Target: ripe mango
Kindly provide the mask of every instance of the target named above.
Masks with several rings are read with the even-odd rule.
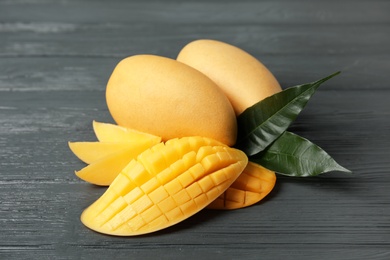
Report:
[[[124,168],[102,196],[82,213],[81,218],[82,223],[91,229],[105,234],[121,236],[133,236],[153,232],[168,227],[184,220],[207,206],[224,192],[238,177],[248,163],[248,159],[242,151],[231,148],[207,138],[197,137],[185,137],[178,139],[172,139],[165,143],[160,143],[152,147],[141,154]]]
[[[281,91],[280,85],[274,76],[261,62],[251,55],[238,47],[222,42],[214,40],[200,39],[189,43],[183,47],[177,57],[177,60],[190,66],[200,71],[216,83],[224,92],[230,101],[235,111],[236,115],[240,115],[244,110],[267,97]]]
[[[217,140],[231,147],[236,142],[237,129],[235,113],[228,99],[220,88],[206,76],[197,70],[173,59],[152,55],[136,55],[124,59],[116,66],[107,84],[106,93],[107,105],[112,116],[118,125],[159,136],[165,141],[175,138],[189,136],[203,136]]]
[[[86,181],[93,184],[108,186],[120,173],[126,165],[144,151],[160,142],[160,138],[130,129],[107,123],[101,123],[94,121],[93,123],[95,134],[102,142],[68,142],[73,153],[81,160],[90,165],[75,173],[77,176]],[[236,209],[246,207],[255,204],[261,200],[273,189],[276,179],[275,173],[253,162],[249,162],[240,175],[225,192],[214,201],[206,208],[225,210]],[[207,139],[207,145],[224,145],[214,140],[204,138],[203,145]],[[190,146],[187,146],[185,151],[182,151],[184,146],[175,147],[182,153],[187,153]],[[146,152],[143,156],[144,160],[148,160]],[[188,139],[197,141],[198,145],[202,143],[196,139]],[[192,147],[198,150],[198,146],[193,144]],[[203,153],[207,151],[203,149]]]

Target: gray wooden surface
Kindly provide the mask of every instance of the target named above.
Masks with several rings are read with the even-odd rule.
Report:
[[[179,0],[160,1],[0,0],[0,259],[390,259],[390,85],[390,0],[337,0],[319,1],[299,0],[255,1]],[[279,177],[276,187],[268,198],[255,206],[235,211],[225,212],[206,210],[171,228],[146,236],[127,238],[105,236],[86,229],[79,221],[80,212],[104,192],[103,188],[95,187],[78,179],[73,172],[84,166],[68,150],[67,141],[94,140],[91,124],[93,120],[112,122],[105,103],[104,92],[106,82],[116,63],[124,57],[141,53],[151,53],[174,58],[184,44],[197,38],[213,38],[234,44],[253,54],[271,69],[284,87],[313,81],[339,70],[343,73],[319,89],[305,110],[290,130],[308,138],[328,151],[339,163],[353,171],[353,175],[330,173],[317,178],[299,179]]]

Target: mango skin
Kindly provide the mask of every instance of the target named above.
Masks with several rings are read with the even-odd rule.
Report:
[[[124,59],[118,63],[108,82],[106,90],[106,99],[108,108],[113,118],[118,125],[159,136],[165,141],[170,139],[196,135],[212,138],[230,146],[236,142],[237,126],[234,110],[228,99],[216,84],[206,76],[193,68],[173,59],[152,55],[136,55]]]
[[[241,114],[244,110],[265,98],[281,91],[280,84],[274,76],[261,62],[251,55],[238,47],[222,42],[214,40],[201,39],[191,42],[183,47],[178,55],[177,60],[186,64],[200,71],[214,81],[224,92],[230,101],[237,116]]]

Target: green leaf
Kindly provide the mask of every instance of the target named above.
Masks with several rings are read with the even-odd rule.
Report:
[[[288,88],[265,99],[248,108],[237,118],[238,122],[238,135],[235,147],[243,151],[249,156],[256,154],[263,150],[284,132],[296,118],[306,105],[310,98],[321,84],[340,73],[341,72],[337,72],[315,82]]]
[[[252,161],[258,163],[267,168],[281,174],[289,176],[298,177],[316,176],[322,173],[333,171],[350,172],[350,171],[340,165],[328,154],[321,148],[310,141],[293,133],[286,131],[262,152],[249,158]]]

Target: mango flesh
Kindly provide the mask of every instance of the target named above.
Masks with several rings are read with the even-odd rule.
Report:
[[[246,166],[248,161],[246,155],[241,151],[216,143],[206,138],[198,137],[187,137],[179,139],[168,140],[165,144],[161,143],[147,150],[129,163],[120,173],[104,194],[94,203],[83,212],[81,218],[82,223],[91,229],[105,234],[121,236],[131,236],[144,234],[163,229],[184,220],[204,208],[223,193],[237,178]]]
[[[208,204],[207,208],[212,209],[218,209],[222,210],[231,209],[237,209],[250,206],[260,201],[271,192],[275,185],[276,181],[276,177],[275,172],[269,170],[265,168],[258,164],[249,161],[246,167],[241,174],[229,188],[225,192],[209,205]]]
[[[103,186],[107,186],[110,185],[120,172],[131,160],[135,158],[140,154],[152,146],[151,143],[136,143],[123,150],[118,151],[107,155],[93,162],[79,171],[76,171],[75,174],[81,179],[92,184]]]
[[[112,124],[93,121],[93,128],[99,142],[69,142],[69,146],[72,152],[81,160],[89,165],[74,173],[83,180],[95,185],[109,186],[123,168],[133,159],[147,149],[161,142],[160,137],[122,127]]]
[[[143,137],[141,132],[135,132],[126,128],[106,123],[99,123],[94,121],[94,129],[95,133],[100,139],[109,141],[122,140],[122,142],[69,142],[69,146],[74,154],[86,163],[91,164],[80,171],[76,173],[80,178],[90,183],[100,185],[110,185],[117,176],[128,163],[138,155],[152,146],[159,143],[159,139],[154,136],[150,137],[147,133]],[[249,162],[240,175],[225,192],[214,201],[206,207],[210,209],[228,210],[241,208],[250,206],[258,202],[270,193],[274,186],[276,181],[276,177],[275,173],[253,162]],[[209,139],[208,145],[223,145],[213,139],[212,143]],[[178,150],[183,149],[183,147],[177,147]],[[197,149],[197,145],[191,145]],[[134,153],[137,148],[138,146],[138,152]],[[186,151],[188,152],[188,146]]]
[[[198,70],[214,81],[224,92],[230,101],[235,111],[236,115],[240,115],[244,110],[265,98],[281,91],[280,85],[274,76],[261,62],[251,55],[243,50],[232,45],[223,42],[212,40],[202,39],[188,43],[179,53],[177,60],[190,66]]]
[[[128,149],[134,145],[138,143],[147,143],[143,142],[137,141],[139,142],[70,142],[68,143],[71,150],[80,160],[88,164],[93,163],[106,157],[111,154]],[[146,145],[146,149],[150,147],[152,145]]]
[[[163,141],[175,138],[189,136],[203,136],[217,140],[231,147],[236,142],[237,129],[235,113],[228,99],[220,88],[210,79],[195,69],[173,59],[152,55],[136,55],[127,58],[118,63],[108,82],[106,90],[106,100],[110,113],[118,125],[159,136],[161,136]]]
[[[97,138],[100,142],[140,142],[144,141],[146,142],[150,142],[154,144],[161,142],[161,137],[153,135],[143,132],[137,131],[133,129],[119,126],[114,124],[98,122],[93,120],[93,129],[95,134]]]

